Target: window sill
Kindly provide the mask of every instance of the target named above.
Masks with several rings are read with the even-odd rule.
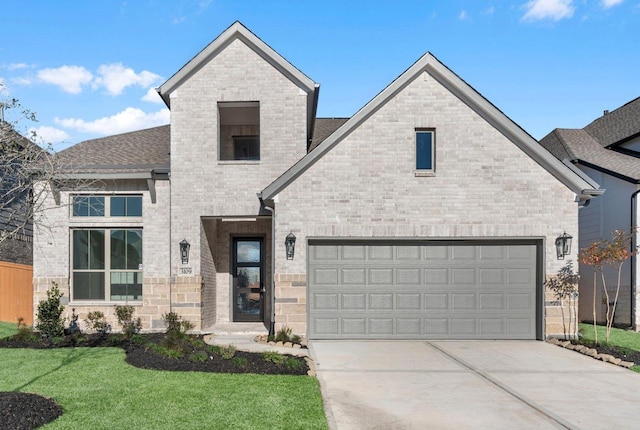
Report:
[[[220,165],[258,165],[260,164],[260,160],[219,160],[218,163]]]
[[[414,176],[417,177],[435,177],[436,175],[435,171],[417,170],[415,171],[414,172]]]
[[[70,301],[67,306],[74,306],[78,307],[83,306],[119,306],[124,305],[139,306],[143,306],[143,301],[107,301],[89,300],[85,301],[79,300],[74,301]]]

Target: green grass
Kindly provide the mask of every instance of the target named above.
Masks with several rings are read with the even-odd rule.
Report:
[[[17,333],[17,323],[1,322],[0,323],[0,338],[11,336]]]
[[[636,351],[640,351],[640,333],[638,332],[621,329],[613,328],[612,327],[610,335],[609,345],[636,350]],[[594,333],[593,324],[579,323],[579,330],[583,335],[583,339],[593,342],[595,338]],[[598,325],[597,327],[598,339],[599,343],[605,344],[606,327]]]
[[[0,348],[0,391],[16,391],[36,393],[55,399],[65,409],[62,416],[44,428],[49,429],[104,429],[125,428],[148,429],[189,429],[220,428],[249,429],[265,428],[274,429],[327,429],[317,379],[304,376],[286,376],[153,371],[132,367],[124,362],[125,352],[118,348],[66,348],[42,350]]]
[[[606,327],[598,325],[597,327],[598,340],[599,344],[615,346],[616,347],[640,351],[640,332],[631,331],[612,327],[609,342],[605,342],[606,337]],[[579,330],[583,337],[587,342],[594,342],[595,338],[593,324],[581,323],[579,325]],[[631,370],[640,373],[640,365],[636,365],[631,368]]]

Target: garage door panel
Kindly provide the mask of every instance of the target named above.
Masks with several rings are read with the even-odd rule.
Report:
[[[363,338],[387,339],[536,339],[536,296],[537,278],[536,245],[454,244],[378,244],[372,242],[368,244],[324,246],[312,244],[309,248],[309,337],[313,339]]]
[[[371,310],[386,311],[393,310],[393,293],[387,293],[381,294],[373,293],[369,295],[369,309]]]
[[[366,279],[365,268],[346,268],[341,269],[341,274],[342,284],[365,285]]]

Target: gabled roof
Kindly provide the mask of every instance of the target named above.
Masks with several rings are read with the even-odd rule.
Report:
[[[610,113],[606,113],[582,129],[556,129],[542,139],[540,144],[561,160],[567,160],[599,170],[633,183],[640,183],[640,159],[631,155],[615,150],[617,146],[640,135],[640,98],[637,98]]]
[[[426,72],[473,110],[576,194],[581,201],[603,193],[594,182],[582,177],[539,145],[538,142],[463,80],[449,69],[430,53],[426,53],[408,69],[362,108],[312,151],[263,190],[258,196],[263,200],[271,200],[280,192],[389,101],[422,73]]]
[[[167,170],[170,166],[170,124],[157,127],[111,136],[84,141],[58,153],[59,163],[67,171],[74,174],[124,173],[122,174],[148,173],[154,170]]]
[[[236,21],[213,41],[201,51],[168,80],[156,90],[170,109],[170,94],[221,52],[235,40],[240,40],[286,77],[307,93],[307,127],[310,139],[310,135],[315,119],[319,89],[319,85],[304,74],[238,21]]]

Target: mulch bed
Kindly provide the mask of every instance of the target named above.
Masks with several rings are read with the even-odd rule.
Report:
[[[147,369],[170,371],[190,371],[224,373],[240,373],[294,375],[306,375],[309,368],[303,357],[287,356],[287,362],[278,364],[265,360],[261,354],[236,351],[232,358],[224,358],[217,352],[210,349],[209,345],[202,346],[202,337],[192,336],[193,341],[183,345],[185,354],[179,358],[172,358],[154,351],[150,346],[165,346],[166,335],[162,333],[136,335],[131,342],[118,335],[85,335],[67,336],[54,340],[38,337],[31,341],[27,341],[10,338],[0,339],[0,348],[33,348],[38,349],[80,347],[122,347],[126,353],[125,361],[132,366]],[[7,430],[33,429],[54,420],[62,414],[63,410],[55,401],[35,394],[16,392],[0,392],[0,429]]]
[[[638,351],[626,348],[621,348],[613,346],[603,345],[594,345],[593,343],[583,342],[572,342],[578,345],[578,343],[591,348],[595,348],[599,353],[604,354],[608,354],[614,357],[619,358],[624,361],[632,362],[636,365],[640,365],[640,351]]]

